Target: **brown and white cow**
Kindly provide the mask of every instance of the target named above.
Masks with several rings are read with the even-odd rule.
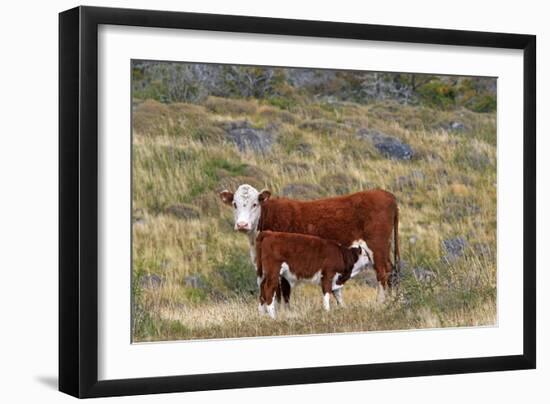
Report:
[[[390,285],[390,276],[392,269],[390,254],[392,231],[394,239],[394,267],[399,271],[398,214],[397,200],[393,194],[379,189],[364,191],[348,195],[309,201],[295,200],[284,198],[272,198],[269,190],[259,191],[247,184],[243,184],[233,193],[227,190],[221,192],[220,197],[224,203],[233,207],[236,230],[248,234],[251,259],[256,266],[256,254],[255,243],[257,232],[267,230],[291,233],[307,234],[333,240],[347,246],[364,243],[372,250],[378,283],[378,301],[384,301],[384,292]],[[281,293],[288,304],[290,293],[290,286],[284,278],[281,283]]]
[[[263,231],[258,234],[256,242],[257,275],[260,280],[260,298],[259,309],[261,315],[266,312],[274,319],[276,315],[275,302],[280,280],[285,279],[293,288],[297,282],[307,282],[321,285],[323,296],[323,306],[327,312],[330,308],[330,292],[334,295],[338,304],[343,305],[342,288],[347,280],[354,276],[372,261],[366,248],[359,246],[347,247],[335,241],[304,234]]]

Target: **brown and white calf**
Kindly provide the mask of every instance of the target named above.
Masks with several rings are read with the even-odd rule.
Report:
[[[257,272],[260,288],[260,300],[259,309],[260,313],[267,313],[274,319],[276,315],[275,302],[281,279],[285,279],[292,289],[297,282],[309,282],[321,285],[323,296],[323,305],[327,312],[330,308],[330,292],[334,295],[338,304],[343,304],[342,289],[344,283],[372,261],[369,250],[361,246],[346,247],[335,241],[323,239],[315,236],[301,234],[266,231],[262,231],[258,236],[256,242],[257,256]]]
[[[378,301],[384,301],[384,291],[391,283],[392,263],[390,257],[391,239],[393,234],[394,242],[394,269],[399,272],[398,208],[395,196],[388,192],[378,189],[359,192],[348,195],[309,201],[294,200],[285,198],[271,198],[271,193],[267,190],[258,191],[247,183],[239,186],[235,193],[225,190],[219,194],[224,203],[233,207],[235,230],[248,234],[252,262],[256,265],[256,237],[258,232],[268,230],[291,233],[307,234],[334,240],[346,246],[364,242],[372,249],[378,284]],[[283,297],[287,303],[290,295],[290,286],[287,280],[283,279],[280,286]]]

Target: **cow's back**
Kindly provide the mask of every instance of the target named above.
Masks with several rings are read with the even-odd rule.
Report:
[[[391,232],[393,225],[393,219],[397,210],[397,204],[395,198],[392,194],[382,190],[370,190],[344,196],[308,201],[293,200],[284,198],[276,198],[266,201],[262,206],[262,213],[259,230],[268,230],[293,233],[309,234],[328,239],[332,239],[347,245],[358,239],[363,239],[367,241],[378,235],[386,239]]]

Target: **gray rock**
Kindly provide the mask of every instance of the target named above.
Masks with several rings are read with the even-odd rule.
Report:
[[[409,262],[405,260],[401,260],[400,265],[399,280],[401,280],[410,273],[418,282],[431,282],[436,277],[436,273],[424,267],[418,266],[412,266]],[[392,272],[391,279],[394,283],[397,277],[395,272]]]
[[[373,288],[377,288],[378,284],[376,273],[372,265],[369,265],[366,269],[362,270],[356,277],[354,277],[352,282],[359,284],[365,284]]]
[[[237,145],[238,149],[242,152],[246,150],[263,153],[270,151],[274,141],[273,133],[264,130],[252,128],[248,122],[244,121],[235,121],[225,125],[227,137],[231,142]]]
[[[482,152],[476,149],[472,149],[465,157],[466,163],[472,168],[476,170],[483,170],[487,168],[491,163],[489,157]]]
[[[200,217],[200,214],[197,208],[187,205],[172,205],[166,208],[165,212],[174,216],[181,219],[196,219]]]
[[[357,137],[361,139],[369,140],[378,151],[382,155],[387,158],[401,160],[410,160],[414,156],[414,152],[410,145],[403,142],[397,138],[383,133],[363,128],[357,132]]]
[[[436,273],[430,270],[428,270],[422,267],[416,267],[412,269],[412,272],[416,280],[420,282],[430,282],[435,279],[436,275]]]
[[[367,269],[364,273],[365,283],[369,286],[375,288],[378,286],[378,282],[377,278],[376,273],[373,269]]]
[[[133,223],[137,225],[144,225],[146,222],[145,218],[141,217],[137,217],[133,219]]]
[[[362,271],[358,276],[357,274],[357,279],[360,283],[361,281],[365,283],[369,286],[374,288],[378,288],[378,281],[377,277],[376,272],[372,266],[369,266],[366,270]],[[397,286],[404,277],[404,273],[405,271],[402,267],[399,273],[398,273],[393,270],[390,274],[389,281],[390,285]]]
[[[394,138],[390,139],[386,138],[383,142],[375,143],[375,146],[380,153],[386,157],[389,158],[401,160],[409,160],[412,158],[413,154],[412,148],[409,145],[402,143],[398,140]]]
[[[452,238],[443,240],[442,244],[445,254],[442,258],[443,262],[450,263],[454,262],[464,255],[465,250],[468,246],[467,240],[463,237],[460,236]]]
[[[184,277],[183,282],[185,286],[200,289],[205,288],[206,284],[204,277],[200,274],[195,274]]]
[[[313,199],[317,198],[321,196],[323,192],[322,188],[316,185],[307,183],[293,183],[285,186],[281,191],[281,195],[285,197],[291,198],[304,199]]]
[[[459,121],[451,121],[448,126],[448,129],[451,131],[457,132],[461,132],[465,131],[466,127],[465,127],[464,123],[463,123]]]
[[[140,278],[139,283],[140,281],[140,286],[145,289],[157,289],[162,286],[163,282],[164,284],[164,280],[161,276],[154,274],[147,274],[149,275],[144,275]]]

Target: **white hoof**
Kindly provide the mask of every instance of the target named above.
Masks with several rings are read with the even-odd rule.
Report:
[[[277,318],[276,317],[275,301],[273,300],[271,304],[269,305],[267,305],[267,312],[269,316],[273,319]]]
[[[266,310],[265,305],[264,305],[261,303],[259,303],[258,308],[258,312],[260,315],[264,315],[266,312]]]

